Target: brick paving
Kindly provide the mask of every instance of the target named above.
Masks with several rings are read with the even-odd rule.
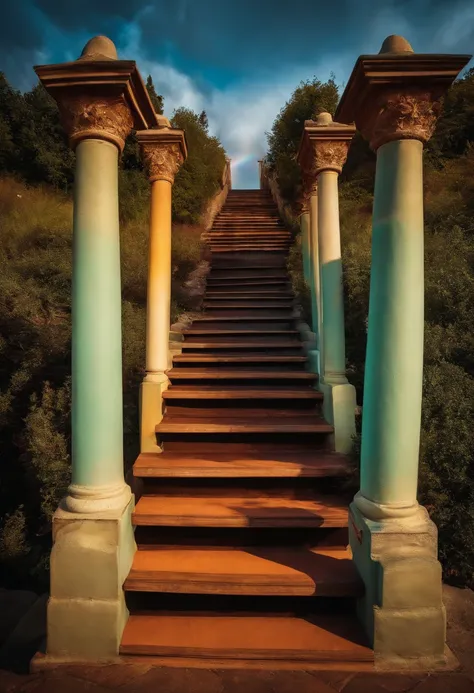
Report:
[[[49,672],[29,675],[20,675],[0,669],[0,693],[107,693],[112,690],[127,693],[412,693],[474,693],[474,681],[467,673],[459,672],[432,674],[407,674],[331,672],[184,669],[127,665],[90,666],[65,666]]]

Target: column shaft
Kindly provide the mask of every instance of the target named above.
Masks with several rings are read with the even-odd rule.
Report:
[[[310,251],[310,276],[312,315],[312,328],[317,337],[317,342],[320,353],[322,348],[320,325],[321,310],[320,279],[319,250],[318,217],[318,194],[312,194],[310,198],[310,222],[309,226],[310,236],[310,241],[309,245]]]
[[[163,374],[168,368],[168,351],[170,319],[171,285],[171,193],[172,187],[169,181],[161,179],[152,182],[151,196],[148,279],[146,350],[146,380],[163,379]]]
[[[122,362],[120,261],[118,197],[118,150],[115,145],[100,139],[87,139],[80,142],[76,149],[76,170],[74,200],[72,308],[72,484],[79,486],[123,486]]]
[[[400,140],[386,143],[378,149],[373,220],[372,255],[368,338],[365,377],[361,462],[361,495],[375,502],[405,507],[416,504],[422,390],[424,313],[422,143],[416,140]]]
[[[305,280],[309,285],[311,273],[310,263],[310,216],[309,212],[303,212],[300,217],[301,239],[301,246],[303,262],[303,275]]]
[[[319,200],[318,211],[319,255],[321,298],[321,314],[320,321],[323,344],[322,378],[324,382],[333,383],[346,383],[345,370],[345,344],[344,311],[340,233],[338,194],[338,174],[331,170],[322,170],[318,176],[318,194]]]

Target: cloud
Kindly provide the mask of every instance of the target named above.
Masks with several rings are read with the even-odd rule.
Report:
[[[271,0],[207,0],[200,2],[189,0],[83,0],[77,4],[61,0],[14,0],[4,5],[0,27],[0,66],[15,86],[27,90],[35,81],[32,64],[72,60],[78,57],[86,41],[93,35],[104,33],[115,41],[121,57],[136,59],[144,76],[152,74],[157,90],[165,96],[165,111],[169,116],[176,107],[185,106],[199,112],[206,109],[212,133],[217,134],[236,163],[233,182],[241,186],[258,184],[256,160],[264,154],[266,147],[265,132],[269,130],[275,117],[300,81],[316,76],[325,81],[332,71],[341,87],[346,83],[358,54],[378,52],[384,37],[395,32],[404,35],[418,52],[469,52],[474,42],[474,11],[471,0],[452,0],[449,5],[442,0],[339,0],[337,4],[304,0],[294,0],[290,3]]]

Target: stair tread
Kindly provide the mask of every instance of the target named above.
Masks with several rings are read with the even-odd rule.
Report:
[[[120,654],[152,655],[166,657],[178,657],[253,660],[285,660],[307,662],[348,662],[373,664],[373,652],[367,645],[360,626],[355,619],[345,616],[311,616],[304,618],[293,616],[272,616],[264,615],[226,616],[175,614],[171,615],[157,614],[132,614],[125,627],[120,648]]]
[[[166,451],[159,453],[140,453],[134,465],[134,475],[138,477],[163,478],[273,478],[284,478],[338,476],[347,474],[349,470],[349,462],[347,456],[330,452],[311,452],[300,450],[286,451],[277,449],[273,453],[261,451],[252,456],[233,453],[219,453],[213,452],[190,455],[185,453]]]
[[[229,336],[250,335],[260,336],[289,335],[297,335],[300,333],[296,330],[230,330],[222,329],[208,330],[190,329],[183,332],[183,336],[192,335],[225,335]]]
[[[236,389],[224,388],[203,390],[199,387],[186,389],[173,387],[163,392],[163,400],[182,399],[268,399],[274,400],[283,399],[307,399],[321,401],[323,397],[322,393],[311,388],[289,389],[267,388],[258,388]]]
[[[223,433],[333,433],[333,426],[312,416],[303,424],[305,416],[295,416],[295,420],[291,421],[290,417],[285,417],[275,414],[267,417],[272,419],[272,422],[264,423],[254,416],[250,419],[245,417],[232,416],[226,417],[217,417],[214,422],[205,417],[199,417],[197,411],[192,408],[188,416],[174,414],[165,416],[161,422],[155,426],[155,430],[157,434],[172,433],[188,434],[193,433],[212,433],[216,434]]]
[[[313,494],[313,498],[292,498],[278,493],[258,496],[249,492],[245,495],[218,495],[219,491],[212,489],[208,495],[185,495],[181,489],[179,495],[143,495],[138,502],[133,514],[133,524],[141,526],[253,527],[347,527],[348,519],[348,510],[347,503],[338,498]]]
[[[179,368],[173,368],[166,373],[172,379],[187,379],[191,378],[196,379],[202,378],[203,379],[268,379],[276,380],[281,379],[316,380],[316,375],[307,371],[287,371],[277,370],[279,371],[240,369],[229,370],[217,369],[201,369],[195,368],[191,369]]]
[[[235,340],[231,342],[224,341],[204,342],[183,342],[183,349],[227,349],[231,348],[242,349],[262,348],[275,349],[301,348],[302,346],[301,342],[295,340],[291,341],[272,342],[270,341],[265,342],[251,341],[250,340],[238,342]]]
[[[173,361],[179,363],[191,363],[200,362],[204,363],[208,362],[223,363],[251,363],[257,361],[261,363],[303,363],[307,361],[307,356],[275,355],[267,355],[258,352],[252,355],[225,355],[203,354],[179,354],[174,356]]]
[[[263,547],[239,548],[154,545],[136,552],[130,572],[124,584],[125,591],[150,591],[203,594],[330,596],[363,596],[363,584],[351,559],[351,552],[346,549],[294,547]]]

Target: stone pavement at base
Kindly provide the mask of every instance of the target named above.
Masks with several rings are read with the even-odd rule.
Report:
[[[47,673],[23,676],[0,670],[0,693],[109,693],[116,690],[125,693],[370,693],[474,693],[474,681],[465,673],[400,675],[388,674],[357,674],[330,672],[226,670],[151,668],[147,665],[110,665],[102,667],[71,666]]]

